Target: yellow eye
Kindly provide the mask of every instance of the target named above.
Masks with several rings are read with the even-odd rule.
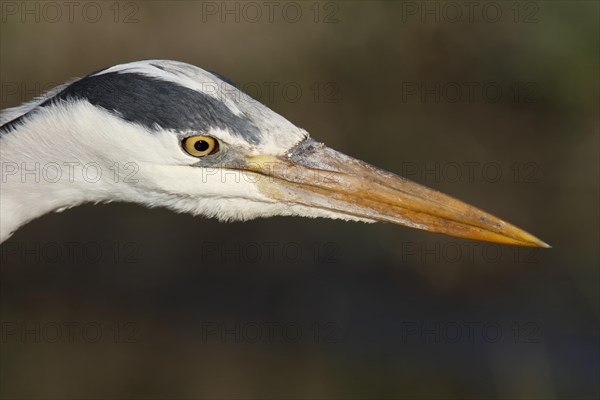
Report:
[[[218,151],[218,143],[216,139],[209,136],[205,136],[199,135],[185,138],[182,143],[185,150],[191,155],[197,157],[202,157],[213,153]]]

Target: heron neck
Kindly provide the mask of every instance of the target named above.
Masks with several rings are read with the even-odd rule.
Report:
[[[98,170],[100,174],[109,172],[101,163],[93,163],[78,155],[69,154],[65,149],[72,149],[72,145],[61,140],[61,132],[45,132],[41,135],[25,125],[17,129],[3,134],[0,138],[0,243],[6,240],[15,231],[24,224],[49,212],[71,207],[90,201],[104,201],[111,190],[105,183],[105,179],[97,179]]]

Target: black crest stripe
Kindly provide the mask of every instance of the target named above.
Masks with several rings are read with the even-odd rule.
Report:
[[[180,132],[191,131],[203,133],[212,128],[227,129],[230,133],[242,137],[251,144],[260,144],[260,131],[249,119],[235,115],[222,101],[208,95],[175,83],[136,73],[113,72],[95,76],[89,75],[73,83],[53,97],[42,103],[39,107],[48,107],[62,100],[85,100],[94,105],[104,109],[127,121],[145,126],[150,130],[168,129]],[[34,109],[28,113],[4,124],[0,129],[0,134],[14,129],[36,110]]]

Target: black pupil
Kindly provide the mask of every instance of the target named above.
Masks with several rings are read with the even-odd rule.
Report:
[[[200,140],[194,143],[194,148],[198,151],[203,152],[209,149],[210,146],[208,142],[203,140]]]

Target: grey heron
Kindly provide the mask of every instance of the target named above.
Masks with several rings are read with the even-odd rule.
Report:
[[[382,221],[459,237],[516,245],[548,247],[545,243],[527,232],[463,202],[331,149],[311,138],[308,133],[242,92],[219,75],[185,63],[166,60],[144,60],[110,67],[57,87],[31,102],[2,111],[0,121],[0,159],[3,163],[0,196],[0,240],[4,241],[18,228],[43,214],[89,202],[98,203],[116,201],[131,202],[225,220],[247,220],[278,215],[329,218],[369,222]],[[92,179],[88,170],[91,164],[95,169]]]

